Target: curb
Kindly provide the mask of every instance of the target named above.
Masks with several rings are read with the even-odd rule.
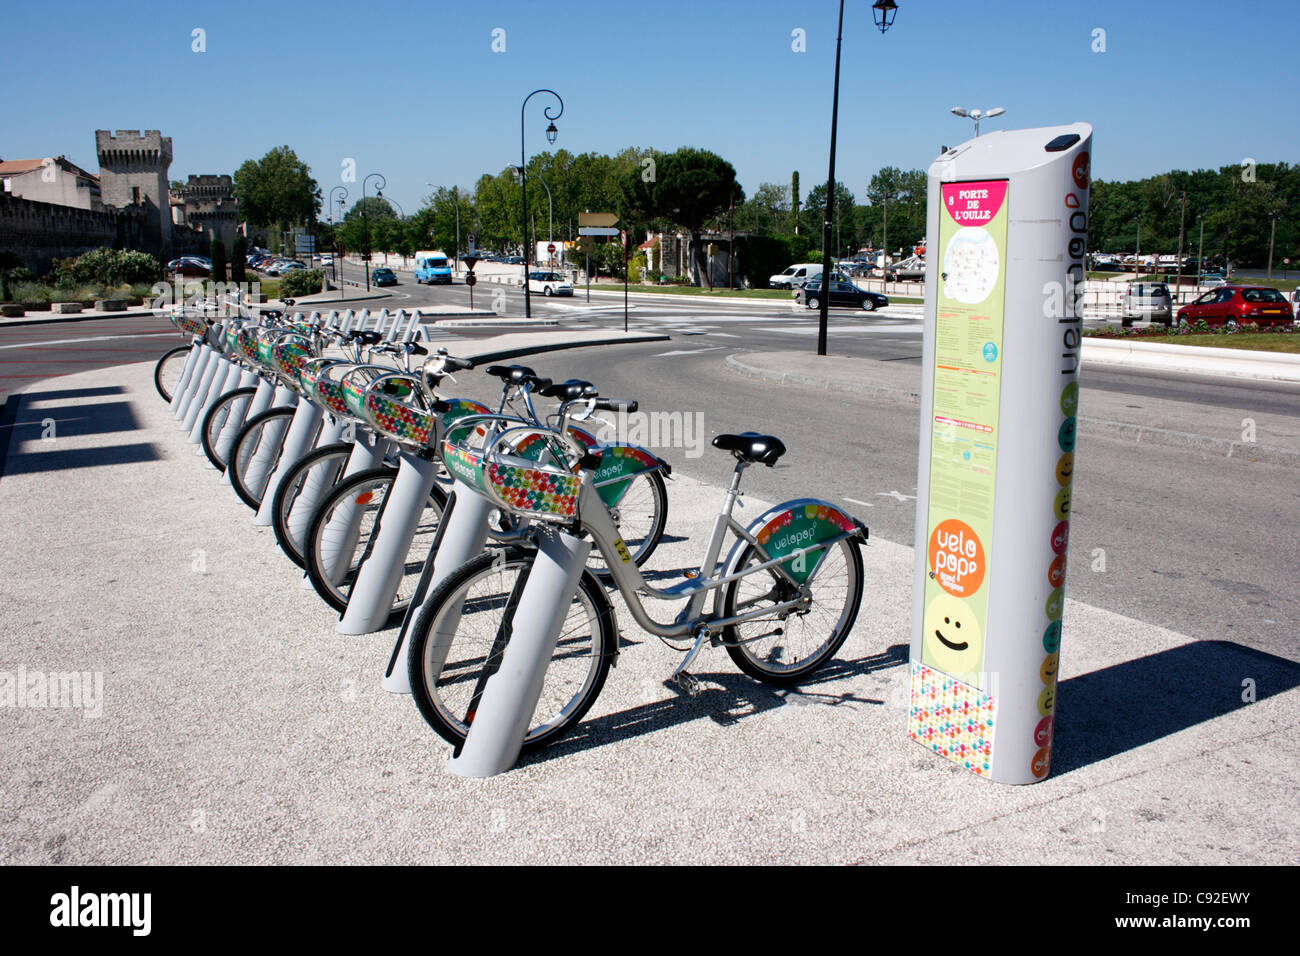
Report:
[[[1088,364],[1153,369],[1226,378],[1281,382],[1300,382],[1300,354],[1219,348],[1199,346],[1119,341],[1089,336],[1083,339],[1082,362]]]
[[[142,309],[138,311],[116,312],[85,312],[76,314],[60,315],[56,318],[28,318],[0,320],[0,329],[15,327],[65,323],[109,319],[156,316],[165,314],[167,310]]]
[[[671,336],[663,334],[645,334],[643,335],[632,335],[625,339],[581,340],[548,343],[541,346],[522,346],[481,353],[476,353],[471,356],[476,363],[491,361],[503,361],[508,359],[547,352],[597,346],[637,344],[662,341],[671,341]]]
[[[452,318],[438,319],[435,325],[440,328],[489,326],[490,327],[514,327],[559,326],[559,320],[554,318],[540,318],[534,319],[520,318],[487,317],[479,318]],[[421,312],[422,317],[429,314]],[[495,312],[490,315],[495,316]]]
[[[1088,434],[1125,439],[1138,443],[1188,448],[1226,457],[1283,465],[1300,465],[1300,451],[1134,424],[1080,416],[1078,420],[1081,431]],[[908,389],[888,386],[878,386],[815,375],[771,371],[746,364],[736,353],[725,357],[724,368],[746,377],[773,382],[782,385],[800,385],[831,391],[847,392],[920,406],[919,393]]]

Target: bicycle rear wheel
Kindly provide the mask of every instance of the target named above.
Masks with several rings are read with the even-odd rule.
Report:
[[[383,513],[384,506],[397,474],[397,468],[383,466],[357,472],[335,486],[322,500],[313,517],[303,542],[303,556],[310,581],[320,597],[338,612],[344,611],[361,565],[369,553],[371,540]],[[435,485],[430,493],[403,566],[403,571],[387,626],[400,622],[408,606],[436,534],[446,502],[445,493]]]
[[[296,410],[290,406],[277,406],[255,416],[247,422],[234,441],[227,462],[232,486],[242,501],[255,511],[259,509],[269,481],[274,472],[282,451],[283,441]]]
[[[169,404],[173,396],[174,389],[177,384],[187,362],[192,345],[187,344],[168,350],[156,363],[154,374],[154,381],[156,389],[162,398]]]
[[[286,555],[299,567],[307,567],[302,545],[317,509],[313,506],[310,510],[304,507],[304,492],[318,503],[339,481],[353,449],[352,443],[338,442],[316,448],[298,461],[286,473],[276,492],[273,502],[272,522],[277,541]]]
[[[450,574],[426,599],[410,631],[407,663],[414,700],[427,722],[447,741],[458,746],[467,734],[486,681],[499,668],[505,649],[504,635],[526,571],[537,554],[533,549],[512,547],[484,553]],[[594,703],[605,682],[617,645],[617,629],[610,603],[596,577],[584,569],[560,633],[523,748],[532,749],[554,741],[578,723]]]
[[[219,437],[222,431],[234,416],[242,416],[256,390],[256,387],[242,387],[226,392],[215,401],[204,417],[200,432],[200,436],[203,450],[209,461],[219,470],[224,470],[226,463],[224,452],[228,453],[229,449],[220,449]]]
[[[727,627],[722,638],[729,655],[742,671],[764,682],[781,685],[794,684],[828,662],[844,643],[857,617],[863,589],[863,565],[857,542],[846,539],[830,545],[810,584],[811,600],[807,606],[765,616]],[[799,589],[771,568],[739,578],[726,585],[723,597],[724,617],[799,598]],[[752,544],[747,546],[735,568],[739,571],[763,563],[763,558]]]

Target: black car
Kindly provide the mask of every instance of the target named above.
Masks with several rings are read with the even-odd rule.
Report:
[[[392,269],[385,267],[380,267],[375,269],[371,273],[371,283],[377,286],[394,285],[398,284],[398,279]]]
[[[830,285],[830,293],[829,306],[834,307],[860,308],[866,311],[872,311],[889,305],[889,299],[885,295],[863,290],[849,282],[833,278]],[[797,301],[804,304],[810,309],[819,309],[822,297],[821,286],[821,277],[817,276],[809,280],[794,294]]]

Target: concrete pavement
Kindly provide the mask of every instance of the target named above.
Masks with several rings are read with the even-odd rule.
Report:
[[[865,551],[867,591],[857,625],[835,664],[798,692],[768,688],[740,674],[721,651],[709,651],[694,669],[706,683],[699,698],[682,698],[662,684],[679,656],[638,629],[616,599],[625,650],[599,701],[575,734],[497,779],[464,781],[443,771],[448,748],[422,721],[409,699],[377,688],[394,634],[346,638],[276,545],[184,442],[142,363],[44,381],[15,403],[0,499],[8,546],[0,552],[0,604],[6,625],[0,672],[101,674],[102,699],[79,707],[0,705],[0,757],[10,769],[0,790],[0,863],[942,863],[1296,864],[1300,841],[1291,819],[1300,772],[1294,759],[1300,665],[1226,641],[1202,641],[1072,600],[1066,602],[1054,766],[1045,783],[1011,789],[973,778],[907,740],[906,650],[912,549],[874,539]],[[670,484],[669,536],[651,567],[670,572],[693,563],[721,491],[680,477]],[[815,473],[803,466],[790,474],[811,484],[790,493],[816,493]],[[764,504],[749,498],[742,516],[760,514]]]

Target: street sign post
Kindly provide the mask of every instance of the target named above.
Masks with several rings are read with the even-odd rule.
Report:
[[[973,773],[1002,783],[1029,784],[1047,777],[1053,737],[1076,431],[1092,126],[1077,124],[987,134],[946,151],[929,169],[927,235],[937,240],[927,263],[915,538],[917,550],[911,628],[909,737]]]

